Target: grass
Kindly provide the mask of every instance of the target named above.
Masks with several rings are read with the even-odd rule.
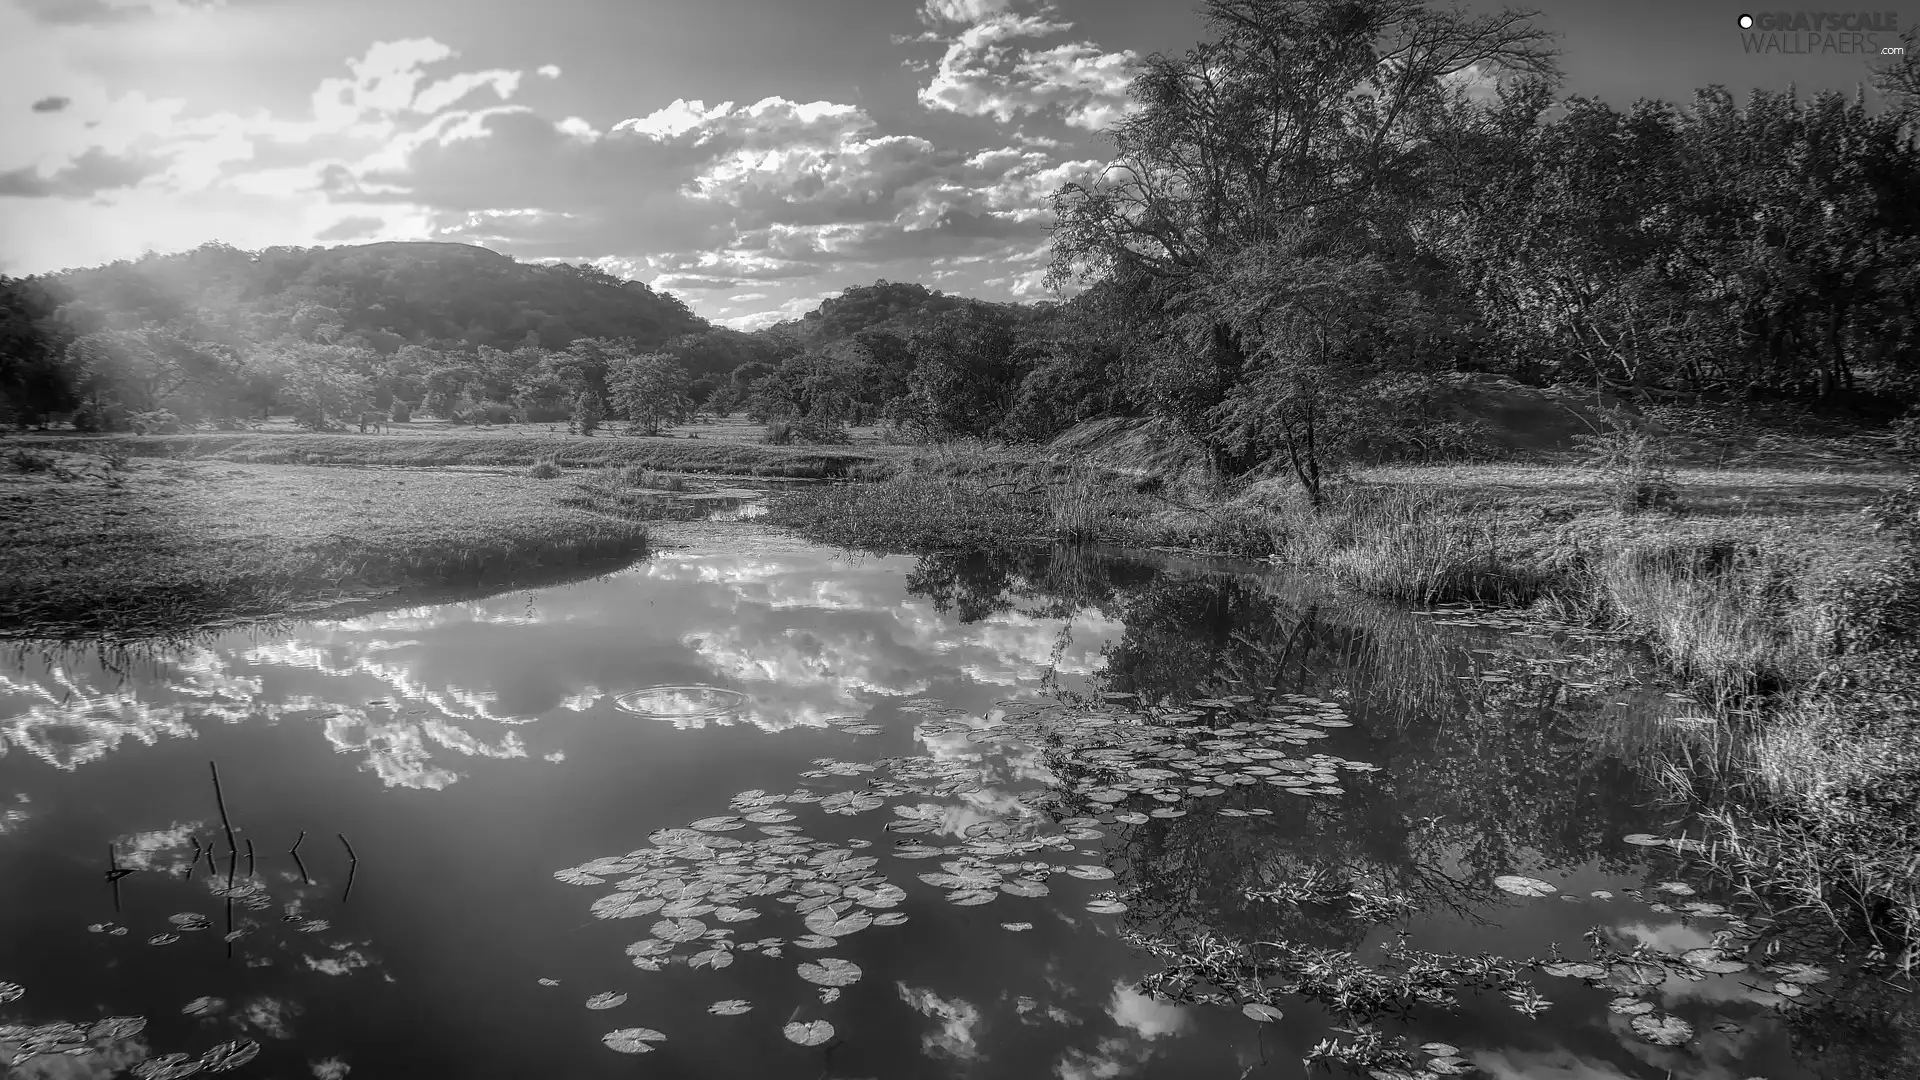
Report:
[[[891,457],[887,451],[770,446],[721,440],[570,436],[562,434],[445,434],[404,437],[349,434],[274,434],[222,433],[172,436],[131,436],[36,435],[11,439],[17,445],[37,451],[66,451],[97,455],[114,449],[139,458],[199,459],[250,464],[348,465],[429,468],[462,467],[527,468],[548,459],[564,468],[635,467],[674,472],[798,478],[842,478],[858,467],[885,468]]]
[[[55,468],[22,472],[0,468],[0,636],[125,638],[185,632],[203,625],[274,615],[376,593],[398,596],[606,567],[629,561],[646,548],[646,526],[609,507],[564,506],[564,492],[532,478],[455,472],[404,473],[275,465],[137,460],[115,469],[105,459],[54,453]]]

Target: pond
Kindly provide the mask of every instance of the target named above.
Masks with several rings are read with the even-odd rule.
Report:
[[[1082,551],[917,559],[697,547],[667,552],[603,579],[353,619],[242,632],[138,654],[27,647],[0,659],[0,1051],[13,1076],[535,1077],[1295,1076],[1316,1047],[1335,1075],[1791,1078],[1833,1074],[1796,1057],[1796,1016],[1830,987],[1826,970],[1762,956],[1734,896],[1684,872],[1684,825],[1646,777],[1649,749],[1692,737],[1688,703],[1661,690],[1630,648],[1534,620],[1396,611],[1344,601],[1271,574],[1150,554]]]

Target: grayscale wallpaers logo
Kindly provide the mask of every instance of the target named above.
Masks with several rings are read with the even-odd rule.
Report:
[[[1795,11],[1740,14],[1737,19],[1744,51],[1757,54],[1810,54],[1823,53],[1900,55],[1898,14],[1893,12],[1832,12]]]

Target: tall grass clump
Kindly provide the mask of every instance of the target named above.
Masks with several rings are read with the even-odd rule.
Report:
[[[642,466],[629,466],[621,472],[621,479],[629,486],[672,492],[683,492],[689,490],[686,478],[679,474],[665,472]]]
[[[561,476],[563,470],[557,461],[548,457],[537,462],[529,468],[528,475],[536,479],[552,479]]]

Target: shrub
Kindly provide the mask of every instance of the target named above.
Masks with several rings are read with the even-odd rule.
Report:
[[[1624,409],[1617,407],[1601,414],[1609,430],[1600,433],[1576,435],[1574,441],[1594,454],[1592,464],[1606,476],[1611,500],[1616,508],[1625,513],[1672,507],[1678,499],[1670,453],[1662,440],[1650,431],[1636,425]]]
[[[411,409],[407,403],[395,398],[390,411],[390,421],[397,424],[410,423]]]
[[[808,444],[829,445],[845,445],[851,443],[851,437],[842,424],[813,417],[803,417],[792,426],[792,434],[795,439]]]
[[[162,409],[137,412],[131,414],[128,419],[129,424],[137,434],[177,434],[183,429],[177,416],[170,411]]]
[[[591,436],[600,427],[605,414],[605,405],[600,396],[592,391],[585,391],[576,397],[571,418],[572,424],[578,428],[580,434]]]
[[[536,479],[551,479],[559,477],[563,470],[557,461],[553,459],[545,459],[535,463],[529,470],[528,475]]]
[[[795,431],[795,425],[785,420],[775,420],[767,422],[765,430],[765,440],[768,444],[777,445],[787,445],[793,442]]]

